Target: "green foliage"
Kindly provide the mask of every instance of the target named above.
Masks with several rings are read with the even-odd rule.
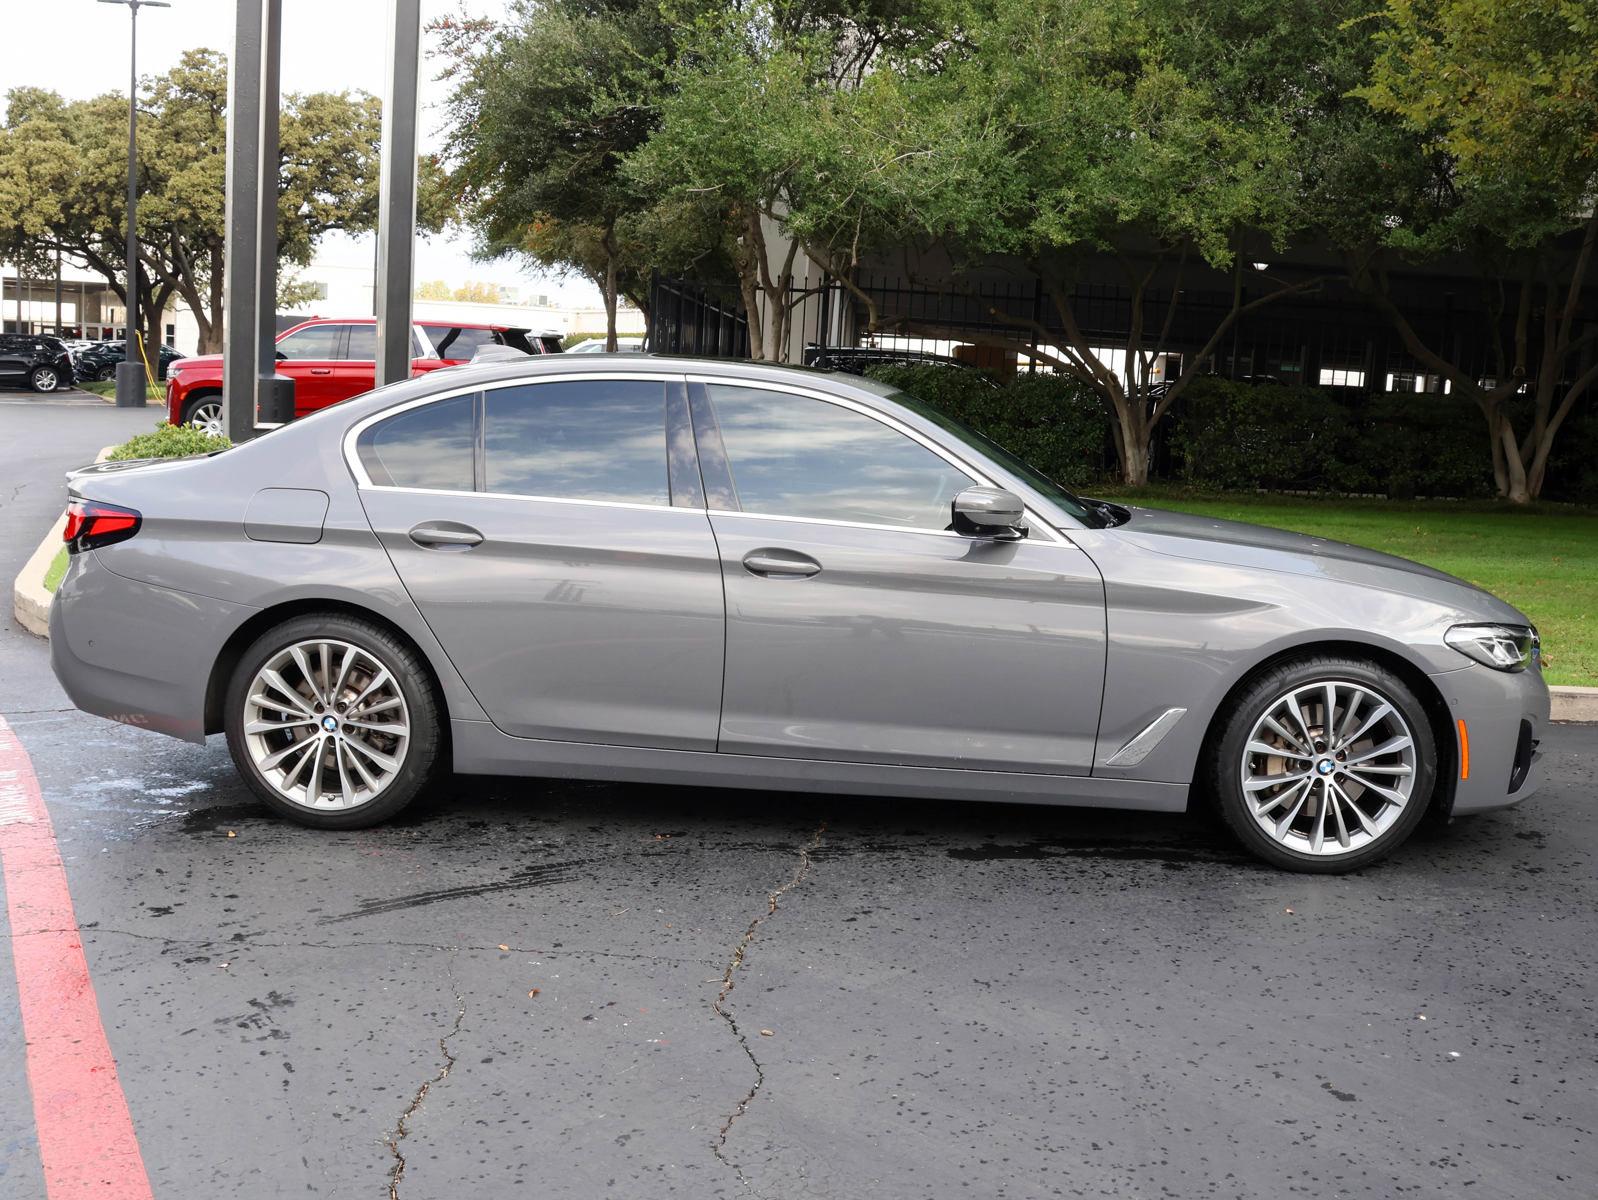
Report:
[[[1342,469],[1355,438],[1350,413],[1320,388],[1257,386],[1214,377],[1200,377],[1187,390],[1170,433],[1171,450],[1182,480],[1225,490],[1338,490],[1343,481]]]
[[[147,339],[155,345],[166,301],[180,295],[197,318],[202,350],[220,350],[223,335],[224,199],[227,85],[225,56],[215,50],[187,50],[172,69],[143,83],[140,96],[138,225],[142,245],[137,287],[147,319]],[[127,101],[114,93],[71,103],[41,89],[18,89],[8,93],[6,118],[0,122],[0,245],[49,258],[57,248],[103,275],[121,295],[124,279]],[[322,236],[332,230],[359,231],[374,228],[377,219],[380,104],[373,96],[342,92],[288,95],[281,116],[282,170],[278,181],[280,257],[286,264],[308,264]],[[419,211],[422,227],[437,229],[451,212],[435,163],[422,162]]]
[[[210,435],[189,426],[177,426],[164,422],[156,424],[153,432],[137,435],[115,448],[108,457],[108,462],[148,458],[176,458],[209,453],[230,448],[232,444],[228,438]]]
[[[935,366],[878,366],[867,371],[871,378],[903,391],[961,421],[1069,488],[1102,478],[1113,458],[1108,419],[1100,399],[1082,383],[1062,375],[1023,375],[1004,388],[995,388],[987,377],[975,371]]]

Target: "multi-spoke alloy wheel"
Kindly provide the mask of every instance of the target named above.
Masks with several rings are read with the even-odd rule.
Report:
[[[410,719],[405,699],[392,672],[375,655],[347,642],[327,638],[298,641],[269,658],[255,673],[244,707],[244,740],[254,765],[289,801],[314,809],[350,809],[370,802],[389,786],[403,766],[410,738]]]
[[[313,612],[289,619],[261,634],[234,664],[222,706],[230,754],[249,787],[273,810],[299,823],[320,828],[351,829],[378,824],[399,812],[427,787],[447,762],[445,728],[437,680],[420,652],[391,629],[346,612]]]
[[[1437,753],[1429,717],[1407,682],[1381,665],[1352,658],[1316,656],[1279,665],[1249,681],[1217,716],[1217,727],[1209,748],[1208,776],[1222,816],[1244,844],[1275,865],[1306,871],[1339,873],[1379,860],[1404,841],[1422,818],[1432,798]]]
[[[1409,803],[1416,772],[1416,744],[1409,724],[1389,700],[1371,688],[1346,680],[1330,680],[1292,688],[1276,700],[1254,725],[1244,749],[1240,772],[1243,793],[1260,828],[1278,843],[1309,855],[1342,854],[1370,845],[1395,824]]]
[[[213,436],[223,436],[225,432],[224,413],[221,398],[211,398],[202,401],[191,409],[187,424],[192,427]]]

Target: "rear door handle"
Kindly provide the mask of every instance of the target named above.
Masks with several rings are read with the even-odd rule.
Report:
[[[424,548],[446,550],[466,550],[481,543],[484,539],[479,531],[463,525],[448,525],[441,523],[424,523],[411,529],[408,535],[412,541]]]
[[[801,578],[813,576],[821,571],[821,564],[812,558],[795,551],[778,548],[762,548],[751,552],[743,557],[742,563],[746,570],[755,575],[770,578]]]
[[[312,375],[323,376],[332,374],[332,368],[311,368],[309,373]]]

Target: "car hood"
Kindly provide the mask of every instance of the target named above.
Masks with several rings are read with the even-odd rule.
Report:
[[[168,368],[169,373],[174,369],[180,369],[185,372],[208,369],[218,372],[222,371],[223,357],[220,353],[188,356],[172,360]]]
[[[1299,533],[1218,518],[1140,507],[1129,507],[1130,519],[1116,530],[1120,536],[1151,551],[1170,556],[1250,568],[1337,579],[1401,593],[1478,614],[1482,619],[1530,624],[1527,618],[1512,606],[1464,580],[1411,560],[1358,546]]]

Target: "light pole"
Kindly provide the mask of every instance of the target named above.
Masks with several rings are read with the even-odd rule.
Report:
[[[145,407],[145,377],[140,340],[137,279],[138,245],[136,229],[137,175],[136,127],[137,123],[137,75],[136,56],[138,11],[144,7],[172,7],[168,0],[98,0],[102,3],[126,5],[130,11],[130,72],[127,181],[126,303],[126,344],[124,361],[116,367],[116,403],[118,407]]]

